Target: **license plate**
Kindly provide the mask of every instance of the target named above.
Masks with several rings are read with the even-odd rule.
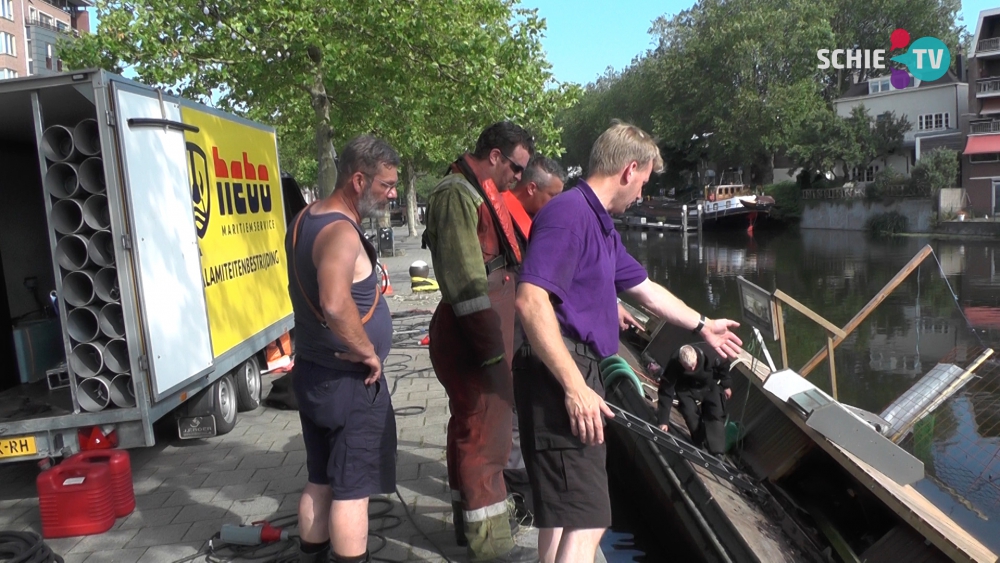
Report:
[[[180,418],[178,421],[178,431],[180,439],[192,439],[212,437],[216,435],[216,422],[213,414],[204,416]]]
[[[22,437],[4,438],[0,439],[0,459],[17,457],[37,454],[35,438],[30,436]]]

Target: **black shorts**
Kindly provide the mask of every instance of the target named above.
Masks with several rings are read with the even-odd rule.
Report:
[[[515,355],[513,366],[515,394],[521,437],[521,446],[532,490],[535,527],[543,528],[603,529],[611,526],[611,511],[606,464],[606,445],[585,446],[572,433],[562,388],[541,360],[525,344]],[[600,380],[598,359],[577,346],[572,346],[570,352],[589,386],[603,397],[604,390]]]
[[[349,500],[365,498],[375,494],[390,494],[395,488],[396,464],[396,427],[386,377],[369,386],[364,385],[365,373],[338,371],[298,358],[294,366],[293,385],[298,404],[307,457],[306,461],[309,483],[330,485],[334,500]]]

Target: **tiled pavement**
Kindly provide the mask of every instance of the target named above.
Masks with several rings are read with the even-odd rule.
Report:
[[[185,441],[163,437],[154,447],[130,450],[137,506],[130,516],[118,519],[113,529],[100,535],[50,540],[45,542],[68,563],[142,562],[169,563],[197,554],[224,523],[247,523],[293,515],[306,480],[305,455],[297,412],[262,408],[241,414],[232,433],[210,439]],[[444,561],[439,549],[453,561],[466,561],[464,549],[454,546],[449,491],[447,484],[444,449],[448,412],[446,395],[432,373],[426,348],[416,346],[423,334],[415,332],[387,362],[386,371],[392,386],[394,377],[408,371],[427,369],[400,379],[393,400],[394,407],[424,407],[419,415],[397,417],[398,437],[397,485],[399,493],[410,509],[412,520],[407,517],[397,498],[391,495],[391,514],[400,518],[402,523],[385,531],[387,543],[375,556],[388,561]],[[0,465],[0,530],[41,530],[34,480],[38,471],[33,463]],[[395,296],[388,298],[392,311],[433,310],[440,293],[412,295],[407,278],[409,263],[420,258],[430,263],[428,252],[419,249],[419,238],[404,239],[405,229],[396,228],[398,256],[383,259],[392,277]],[[537,540],[533,529],[526,529],[518,535],[518,542],[529,546]],[[425,326],[429,316],[414,318],[406,328],[416,330]],[[373,530],[392,520],[384,519],[372,521]],[[265,396],[273,378],[265,376]],[[382,543],[373,538],[371,549]]]

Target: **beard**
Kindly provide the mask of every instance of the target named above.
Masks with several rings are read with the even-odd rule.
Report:
[[[388,206],[389,201],[379,202],[373,193],[371,184],[362,192],[357,204],[357,210],[359,215],[363,218],[376,217],[382,214]]]

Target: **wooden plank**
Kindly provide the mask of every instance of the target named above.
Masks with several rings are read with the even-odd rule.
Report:
[[[827,344],[828,354],[830,359],[829,364],[829,368],[831,384],[832,396],[835,400],[839,400],[838,395],[835,361],[834,346],[833,338],[829,333],[827,336]]]
[[[878,293],[843,328],[844,335],[849,334],[859,326],[875,308],[893,291],[933,251],[931,245],[925,245]],[[825,346],[798,372],[802,377],[806,377],[821,361],[827,357],[828,352]],[[834,341],[834,347],[840,344],[846,337],[836,337]]]
[[[775,298],[789,305],[821,326],[829,332],[837,336],[842,339],[846,337],[844,331],[824,318],[814,311],[780,290],[775,290],[773,294]]]
[[[947,555],[956,561],[975,563],[997,563],[998,555],[985,546],[910,485],[901,486],[807,426],[804,419],[791,407],[765,392],[770,401],[832,457],[854,476],[862,485],[867,487],[894,512]],[[770,372],[767,366],[756,361],[754,373],[757,377],[749,379],[762,388],[763,381]],[[748,367],[752,358],[743,351],[741,357]]]
[[[780,344],[782,364],[782,369],[788,369],[789,367],[787,352],[787,347],[783,317],[782,303],[779,299],[775,301],[776,309],[776,318],[779,342]]]

